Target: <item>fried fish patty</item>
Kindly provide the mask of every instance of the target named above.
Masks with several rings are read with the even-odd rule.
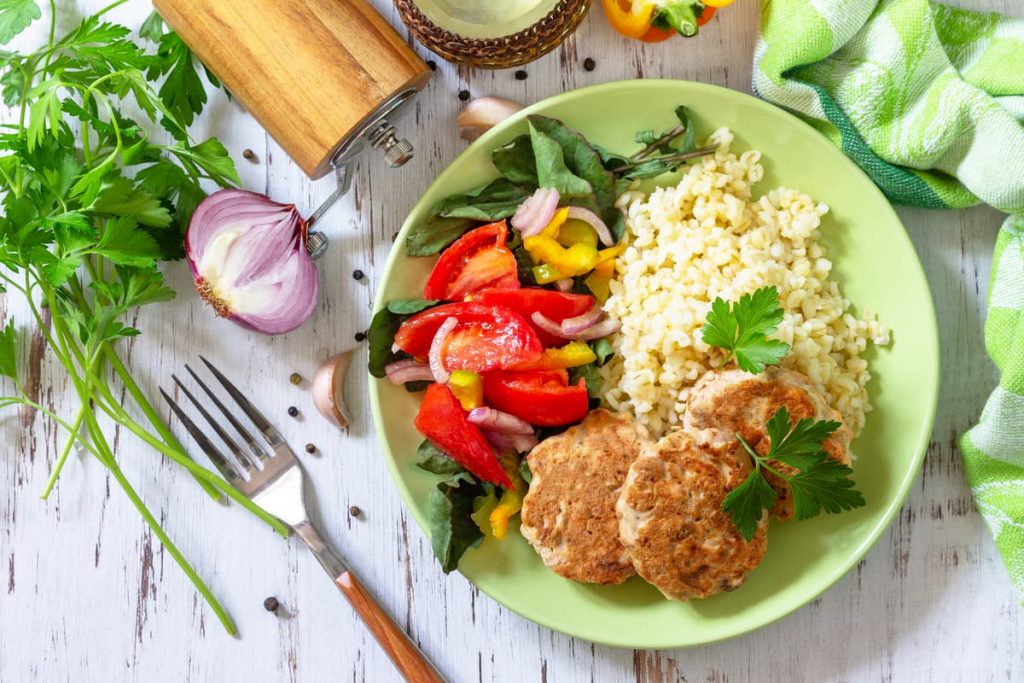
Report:
[[[765,552],[768,514],[764,514],[752,539],[746,542],[736,528],[730,515],[721,509],[726,495],[743,481],[750,469],[749,460],[736,455],[738,444],[680,430],[667,434],[656,445],[648,446],[631,466],[616,508],[621,539],[628,550],[638,574],[656,587],[669,599],[684,601],[693,598],[706,598],[719,592],[733,590],[743,582],[747,573],[760,563]]]
[[[619,525],[614,508],[629,467],[644,446],[652,443],[648,432],[631,415],[598,409],[593,411],[579,424],[558,435],[547,438],[531,451],[528,457],[532,480],[521,511],[521,531],[549,568],[565,578],[596,584],[619,584],[635,574],[629,556],[619,539]]]
[[[825,397],[815,386],[808,376],[797,371],[778,367],[768,367],[761,374],[753,375],[736,368],[710,371],[701,377],[690,392],[683,420],[684,427],[689,430],[716,430],[721,440],[730,441],[737,432],[760,454],[766,454],[771,447],[766,428],[767,421],[783,406],[787,409],[793,422],[805,418],[840,421],[841,426],[823,444],[830,458],[845,464],[850,464],[849,447],[853,432],[843,424],[840,413],[829,406]],[[780,478],[771,473],[766,473],[767,479],[779,495],[771,512],[778,518],[789,519],[794,515],[792,492]],[[775,461],[772,466],[787,474],[795,474],[796,470]]]

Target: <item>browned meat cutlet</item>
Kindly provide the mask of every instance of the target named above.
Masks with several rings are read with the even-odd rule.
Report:
[[[811,379],[798,371],[770,366],[763,373],[753,375],[735,368],[711,371],[701,377],[690,392],[683,421],[685,428],[692,431],[712,429],[718,431],[717,440],[734,440],[734,434],[740,434],[758,454],[766,454],[771,448],[765,425],[781,406],[787,409],[793,422],[805,418],[842,422],[841,414],[829,406],[825,397],[814,385]],[[776,475],[766,472],[766,478],[779,495],[771,513],[781,519],[791,519],[794,513],[792,494],[787,485]],[[824,444],[824,448],[831,458],[845,464],[850,464],[849,446],[853,434],[844,424]],[[797,470],[774,461],[772,466],[787,474],[795,474]]]
[[[647,432],[632,416],[600,409],[591,412],[581,423],[558,435],[545,439],[527,456],[533,479],[523,503],[521,531],[547,566],[561,576],[578,581],[599,584],[619,584],[635,574],[629,556],[619,539],[615,505],[630,465],[651,440]]]
[[[753,538],[748,542],[739,534],[729,514],[723,512],[722,505],[727,493],[740,484],[749,472],[749,458],[739,457],[737,441],[715,445],[713,439],[696,439],[688,431],[680,430],[668,434],[655,445],[647,447],[631,467],[617,505],[620,537],[630,554],[637,573],[660,590],[669,599],[684,601],[693,598],[706,598],[719,592],[733,590],[743,582],[747,573],[759,564],[766,550],[767,512],[763,517]]]

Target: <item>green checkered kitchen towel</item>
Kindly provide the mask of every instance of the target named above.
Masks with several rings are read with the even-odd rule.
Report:
[[[934,208],[959,208],[983,202],[1010,214],[998,236],[990,282],[985,337],[987,351],[1001,372],[1001,382],[990,397],[977,424],[959,441],[967,474],[978,506],[993,534],[1014,585],[1024,593],[1024,21],[995,14],[956,9],[924,0],[762,0],[762,29],[755,52],[754,89],[764,99],[790,109],[817,128],[857,163],[895,203]]]

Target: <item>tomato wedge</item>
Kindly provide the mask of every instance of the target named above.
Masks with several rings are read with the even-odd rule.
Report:
[[[468,421],[466,412],[446,385],[432,384],[427,388],[414,422],[415,428],[439,449],[451,457],[479,479],[510,489],[514,487],[508,475],[502,467],[494,451],[479,428]]]
[[[520,289],[486,289],[473,294],[472,301],[484,305],[505,307],[518,313],[529,322],[532,312],[539,312],[555,322],[560,323],[567,318],[578,316],[588,311],[597,301],[590,295],[565,293],[539,288],[522,288]],[[530,322],[544,347],[561,346],[566,340],[539,329]]]
[[[448,337],[443,353],[443,362],[447,370],[468,370],[481,373],[497,369],[504,369],[538,359],[542,352],[541,342],[531,326],[519,313],[504,307],[483,305],[475,302],[459,302],[438,306],[419,313],[401,324],[393,342],[399,349],[421,360],[428,358],[431,343],[439,327],[449,317],[455,317],[459,322]]]
[[[508,230],[505,220],[474,228],[458,239],[441,254],[429,277],[424,290],[424,299],[455,301],[461,300],[468,294],[485,287],[506,288],[516,288],[520,287],[516,258],[507,245]]]
[[[484,394],[486,402],[493,407],[516,416],[536,426],[551,427],[567,425],[583,419],[588,412],[589,400],[584,380],[573,386],[568,385],[567,371],[556,371],[522,371],[492,372],[484,375]]]

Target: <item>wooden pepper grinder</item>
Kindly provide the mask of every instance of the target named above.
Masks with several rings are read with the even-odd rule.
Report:
[[[226,87],[253,115],[311,179],[335,172],[339,188],[308,219],[311,226],[348,187],[351,161],[368,145],[382,150],[387,164],[397,168],[414,156],[410,141],[396,137],[393,121],[400,116],[430,77],[430,69],[365,0],[154,0],[160,14]],[[311,232],[308,247],[315,258],[326,248],[327,240],[321,233]]]

